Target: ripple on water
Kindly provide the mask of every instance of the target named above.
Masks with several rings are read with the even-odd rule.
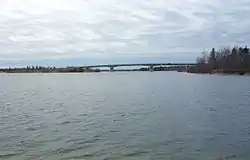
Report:
[[[63,121],[65,122],[61,122],[60,125],[63,125],[71,123],[71,121]]]
[[[71,143],[81,145],[89,145],[93,144],[101,139],[97,138],[93,138],[91,139],[75,139],[66,141],[66,143]]]
[[[147,154],[150,152],[139,150],[137,151],[135,151],[127,153],[122,155],[122,157],[136,157]]]
[[[66,148],[60,148],[55,150],[50,153],[52,155],[56,155],[60,154],[65,155],[69,153],[78,151],[79,150],[83,150],[89,147],[90,146],[84,145],[86,146],[72,145]]]
[[[7,153],[9,152],[3,153],[0,152],[0,159],[4,159],[2,160],[13,158],[11,157],[16,157],[20,156],[24,154],[24,152],[20,151],[18,152],[16,152],[12,153],[14,152]]]
[[[83,74],[56,74],[45,74],[46,78],[38,74],[22,76],[22,82],[19,75],[3,77],[8,80],[3,82],[0,77],[0,84],[8,83],[1,88],[0,107],[10,109],[0,113],[0,159],[43,159],[104,159],[108,160],[125,159],[177,159],[217,159],[249,159],[250,137],[249,139],[250,129],[248,128],[250,112],[249,106],[250,102],[250,87],[248,78],[243,84],[243,79],[231,77],[227,79],[215,76],[212,81],[209,76],[194,75],[190,76],[180,73],[122,73],[122,79],[120,74],[99,74],[94,76]],[[222,80],[223,86],[215,85]],[[143,81],[136,81],[144,76]],[[19,151],[20,147],[24,152]],[[180,85],[186,87],[178,87]],[[190,152],[191,156],[187,156]]]
[[[6,105],[4,106],[10,106],[12,104],[9,102],[4,104]]]

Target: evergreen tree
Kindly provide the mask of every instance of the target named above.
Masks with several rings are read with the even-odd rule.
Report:
[[[209,62],[208,62],[212,69],[215,69],[216,67],[216,53],[214,47],[210,53],[209,58]]]

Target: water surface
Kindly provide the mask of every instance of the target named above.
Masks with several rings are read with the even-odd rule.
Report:
[[[244,76],[199,75],[173,72],[115,72],[113,73],[58,74],[0,74],[0,159],[18,160],[23,159],[55,159],[122,160],[164,160],[169,159],[174,160],[201,159],[205,160],[224,159],[250,159],[250,77]]]

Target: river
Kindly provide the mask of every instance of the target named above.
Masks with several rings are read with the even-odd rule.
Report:
[[[109,73],[44,74],[0,74],[0,159],[20,160],[27,159],[33,160],[38,159],[55,159],[118,160],[193,160],[250,159],[250,76],[244,76],[203,75],[173,72],[115,72]]]

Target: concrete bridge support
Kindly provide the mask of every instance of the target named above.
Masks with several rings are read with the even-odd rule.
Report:
[[[154,66],[149,66],[149,71],[152,72],[154,71]]]
[[[110,66],[110,72],[114,72],[114,66]]]

